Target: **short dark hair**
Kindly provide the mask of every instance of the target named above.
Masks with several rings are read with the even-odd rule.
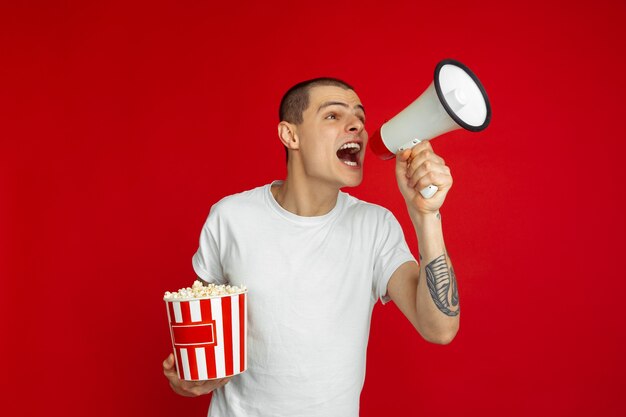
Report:
[[[290,88],[282,97],[279,109],[279,121],[286,121],[295,124],[299,124],[303,122],[303,113],[309,105],[309,91],[313,88],[319,86],[336,86],[348,90],[354,90],[354,88],[345,82],[335,78],[323,77],[304,81],[297,84]]]
[[[303,113],[307,108],[309,104],[309,92],[312,88],[320,86],[333,86],[340,87],[346,90],[354,90],[354,88],[340,79],[328,77],[321,77],[301,82],[291,87],[283,96],[280,103],[279,112],[279,122],[284,121],[295,124],[299,124],[303,122]],[[286,156],[288,160],[288,148],[285,146]]]

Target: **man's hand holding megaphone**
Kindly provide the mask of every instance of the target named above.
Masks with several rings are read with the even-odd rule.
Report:
[[[429,141],[425,140],[413,147],[398,153],[396,157],[396,176],[399,188],[406,202],[410,214],[420,215],[437,213],[444,201],[453,181],[449,167],[445,165],[445,160],[435,153]],[[438,187],[438,191],[429,199],[424,198],[420,191],[431,185]]]

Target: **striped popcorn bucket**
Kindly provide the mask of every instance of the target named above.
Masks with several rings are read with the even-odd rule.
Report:
[[[178,301],[166,301],[167,311],[174,354],[179,378],[192,381],[224,378],[244,372],[247,367],[247,357],[246,353],[247,343],[247,292],[238,294],[207,298]]]

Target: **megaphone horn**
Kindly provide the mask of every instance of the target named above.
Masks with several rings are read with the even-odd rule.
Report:
[[[391,159],[399,152],[417,145],[421,141],[431,139],[450,131],[462,128],[474,132],[482,131],[489,125],[491,118],[491,107],[486,92],[480,81],[470,69],[460,62],[452,59],[446,59],[439,62],[435,69],[433,82],[416,100],[374,132],[370,138],[370,147],[375,154],[382,159]],[[424,198],[431,198],[439,190],[435,185],[431,185],[420,191]]]

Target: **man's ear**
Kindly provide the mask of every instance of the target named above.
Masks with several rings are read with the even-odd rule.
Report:
[[[297,134],[297,130],[295,125],[285,121],[281,121],[278,125],[278,135],[283,145],[289,149],[293,149],[294,150],[299,149],[299,139]]]

